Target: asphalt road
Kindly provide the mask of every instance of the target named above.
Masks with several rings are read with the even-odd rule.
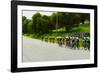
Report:
[[[23,57],[22,55],[23,61],[24,62],[31,62],[46,61],[51,61],[66,60],[74,60],[89,59],[90,57],[90,52],[87,50],[75,50],[68,48],[70,47],[66,47],[62,46],[64,47],[59,47],[58,44],[47,43],[40,40],[30,38],[26,37],[23,37],[23,48],[22,52],[24,53],[22,53]]]

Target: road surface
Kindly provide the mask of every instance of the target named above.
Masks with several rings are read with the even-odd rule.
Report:
[[[84,50],[74,50],[67,47],[59,47],[58,44],[47,43],[40,40],[30,38],[26,37],[23,37],[23,48],[22,53],[23,51],[22,56],[23,62],[31,62],[46,61],[51,61],[66,60],[74,60],[89,59],[90,57],[90,52],[87,50],[88,51]]]

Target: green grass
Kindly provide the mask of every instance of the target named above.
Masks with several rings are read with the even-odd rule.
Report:
[[[80,25],[78,26],[80,27],[76,27],[72,28],[71,32],[88,32],[89,34],[90,30],[90,25],[86,24],[82,24]]]
[[[81,24],[77,27],[73,27],[71,31],[70,30],[70,34],[72,32],[90,32],[90,25],[88,24]],[[65,34],[66,31],[64,27],[62,28],[60,28],[56,30],[57,29],[50,31],[54,33],[55,32],[59,32],[63,33],[64,32]]]
[[[64,28],[60,28],[56,30],[57,29],[51,31],[54,32],[65,32],[65,28],[63,27]]]

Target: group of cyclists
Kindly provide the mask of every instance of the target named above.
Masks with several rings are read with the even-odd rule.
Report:
[[[86,35],[81,34],[82,36],[76,34],[72,34],[74,35],[70,35],[65,37],[60,37],[60,36],[55,38],[53,37],[50,38],[49,36],[49,38],[47,37],[41,39],[44,40],[46,42],[54,43],[58,43],[58,44],[60,47],[65,46],[69,47],[73,49],[80,49],[81,48],[90,50],[90,39],[89,35],[84,34]]]
[[[89,51],[90,47],[90,38],[88,37],[84,37],[83,39],[78,37],[71,37],[61,38],[62,37],[58,38],[58,44],[59,46],[63,46],[64,45],[74,49],[79,49],[81,48],[88,49]]]

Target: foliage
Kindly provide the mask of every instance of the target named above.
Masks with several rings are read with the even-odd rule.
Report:
[[[38,11],[37,13],[33,15],[31,20],[27,19],[27,17],[23,16],[22,17],[22,22],[23,34],[32,34],[31,36],[35,37],[36,38],[40,38],[38,37],[50,35],[53,36],[51,35],[60,36],[64,36],[72,32],[90,32],[90,26],[89,24],[85,24],[85,21],[88,21],[89,23],[90,19],[90,15],[86,13],[74,13],[60,12],[56,12],[52,13],[52,14],[51,16],[43,15],[41,15]],[[81,23],[83,24],[80,24]]]

